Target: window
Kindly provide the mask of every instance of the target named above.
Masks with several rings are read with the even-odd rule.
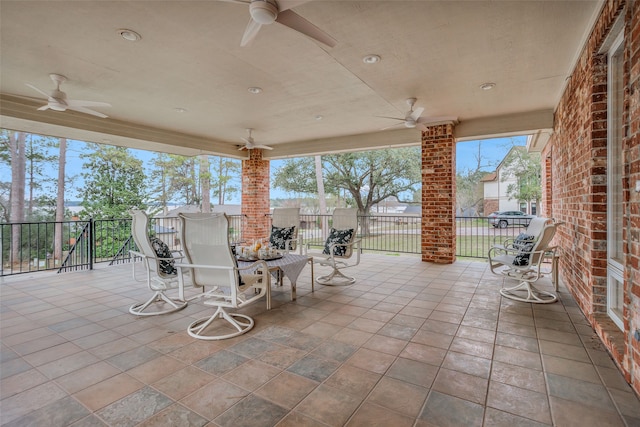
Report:
[[[607,311],[609,316],[620,329],[624,330],[623,320],[624,294],[623,265],[623,191],[622,182],[623,160],[622,151],[624,94],[623,87],[623,35],[621,32],[608,50],[607,111],[608,115],[607,132],[607,271]]]

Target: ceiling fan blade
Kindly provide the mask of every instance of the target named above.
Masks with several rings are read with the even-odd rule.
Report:
[[[380,131],[389,129],[394,128],[399,126],[403,126],[404,125],[404,121],[401,123],[399,123],[379,129],[382,130]]]
[[[374,117],[383,118],[397,120],[404,122],[406,120],[403,118],[394,117],[384,116],[376,116]]]
[[[325,32],[298,14],[290,10],[284,10],[279,13],[276,22],[277,22],[303,34],[330,47],[334,47],[338,42]]]
[[[246,28],[241,41],[241,47],[247,46],[253,41],[256,36],[262,25],[258,23],[251,18]]]
[[[263,145],[254,145],[253,148],[262,149],[272,150],[274,148],[269,146]]]
[[[37,110],[40,111],[44,111],[50,108],[49,105],[45,105],[43,106],[38,108]]]
[[[102,118],[107,118],[108,116],[104,114],[81,106],[68,106],[67,109],[79,112],[96,116]]]
[[[241,146],[238,148],[239,151],[243,151],[249,149],[245,146]]]
[[[283,12],[283,11],[291,9],[308,2],[312,0],[278,0],[277,2],[278,4],[279,12]]]
[[[47,98],[49,98],[50,95],[42,90],[28,83],[25,83],[25,85],[33,89],[41,94]]]
[[[66,101],[69,106],[80,107],[111,107],[111,104],[103,102],[92,101],[78,100],[71,100],[67,99]]]
[[[413,120],[417,122],[419,119],[424,109],[423,107],[420,107],[416,109],[410,114],[410,116]]]
[[[421,131],[427,131],[428,129],[426,125],[425,127],[425,125],[421,123],[417,123],[415,127]]]
[[[243,4],[247,4],[247,5],[251,3],[249,0],[218,0],[221,1],[231,3]]]
[[[457,117],[449,116],[442,116],[438,117],[420,117],[416,122],[420,124],[435,124],[447,122],[455,122],[457,121]]]

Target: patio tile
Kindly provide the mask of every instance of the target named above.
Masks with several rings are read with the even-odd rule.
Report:
[[[149,387],[145,387],[105,407],[96,413],[109,424],[114,425],[132,426],[137,424],[153,415],[174,403],[170,398]]]
[[[344,424],[355,411],[361,402],[361,398],[359,398],[327,385],[321,385],[312,392],[297,406],[296,411],[300,412],[324,423],[330,426],[339,426]]]
[[[400,414],[383,407],[367,402],[365,402],[355,413],[346,425],[348,427],[359,427],[382,426],[407,427],[412,427],[414,418]]]
[[[235,427],[239,426],[250,427],[262,427],[266,425],[274,425],[287,414],[287,410],[273,403],[254,395],[250,395],[239,402],[221,415],[215,418],[215,423],[222,427]]]
[[[425,426],[433,425],[445,427],[454,427],[463,426],[467,427],[482,426],[484,411],[483,406],[466,400],[440,393],[436,391],[432,391],[428,397],[424,408],[419,416],[419,421],[416,426]]]
[[[537,427],[551,425],[640,425],[640,403],[572,300],[540,307],[501,298],[498,292],[502,282],[486,271],[486,263],[459,261],[452,265],[436,265],[405,257],[366,256],[356,272],[359,281],[348,287],[319,287],[311,294],[309,270],[304,271],[298,283],[298,300],[291,303],[288,289],[274,288],[274,309],[267,312],[261,303],[246,308],[256,321],[254,329],[243,336],[221,341],[196,340],[186,335],[186,324],[212,311],[196,300],[182,311],[147,319],[129,315],[128,306],[148,296],[144,287],[130,287],[130,266],[117,266],[69,275],[55,275],[52,279],[3,278],[0,323],[1,424],[10,426],[55,424],[87,427],[115,425],[178,426],[262,425],[328,427],[371,425],[428,427],[453,425],[518,426]],[[23,314],[11,309],[7,301],[14,301]],[[143,402],[150,407],[136,409]]]
[[[215,376],[206,373],[192,366],[188,366],[164,377],[151,385],[173,399],[178,400],[182,398],[215,379]]]

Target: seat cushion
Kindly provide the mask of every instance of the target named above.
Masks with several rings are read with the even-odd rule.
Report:
[[[522,250],[523,246],[528,243],[531,243],[536,241],[536,236],[530,235],[528,235],[524,233],[520,233],[514,240],[512,244],[513,248],[517,250]]]
[[[338,230],[331,228],[330,233],[325,243],[323,254],[330,255],[330,245],[335,243],[336,244],[347,244],[351,242],[353,237],[354,229],[350,229]],[[345,246],[336,246],[333,250],[333,256],[345,256],[349,248]]]
[[[518,266],[525,266],[529,264],[530,254],[534,247],[535,243],[533,242],[527,242],[529,243],[524,243],[518,253],[515,257],[513,261],[513,265]]]
[[[171,252],[168,246],[159,238],[154,236],[155,237],[150,237],[150,241],[153,248],[158,258],[167,258],[159,261],[159,268],[160,272],[166,275],[177,275],[177,270],[174,265],[175,261]]]
[[[295,226],[287,227],[278,227],[272,226],[269,242],[272,247],[283,250],[286,249],[293,249],[291,246],[291,242],[289,242],[289,248],[286,248],[286,242],[292,239],[295,231]]]

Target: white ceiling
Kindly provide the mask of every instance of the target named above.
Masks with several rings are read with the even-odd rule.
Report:
[[[420,131],[402,127],[380,132],[395,121],[374,116],[403,117],[408,109],[405,98],[416,97],[426,116],[457,116],[456,136],[461,139],[528,133],[552,128],[552,113],[603,1],[482,1],[309,1],[293,10],[331,35],[338,43],[332,49],[277,23],[262,28],[256,40],[248,47],[240,47],[240,41],[249,17],[247,5],[218,1],[0,1],[0,125],[6,128],[183,154],[212,153],[246,157],[236,148],[251,127],[256,143],[274,146],[263,154],[270,158],[418,143]],[[24,84],[29,83],[48,92],[54,87],[48,73],[64,74],[69,80],[61,86],[70,98],[111,103],[111,108],[95,108],[109,116],[107,120],[74,112],[36,111],[42,96]],[[115,30],[127,27],[141,34],[142,39],[134,43],[123,40]],[[383,59],[378,64],[366,65],[361,58],[376,53]],[[487,92],[479,87],[485,81],[497,84]],[[255,96],[246,90],[255,85],[264,90]]]

